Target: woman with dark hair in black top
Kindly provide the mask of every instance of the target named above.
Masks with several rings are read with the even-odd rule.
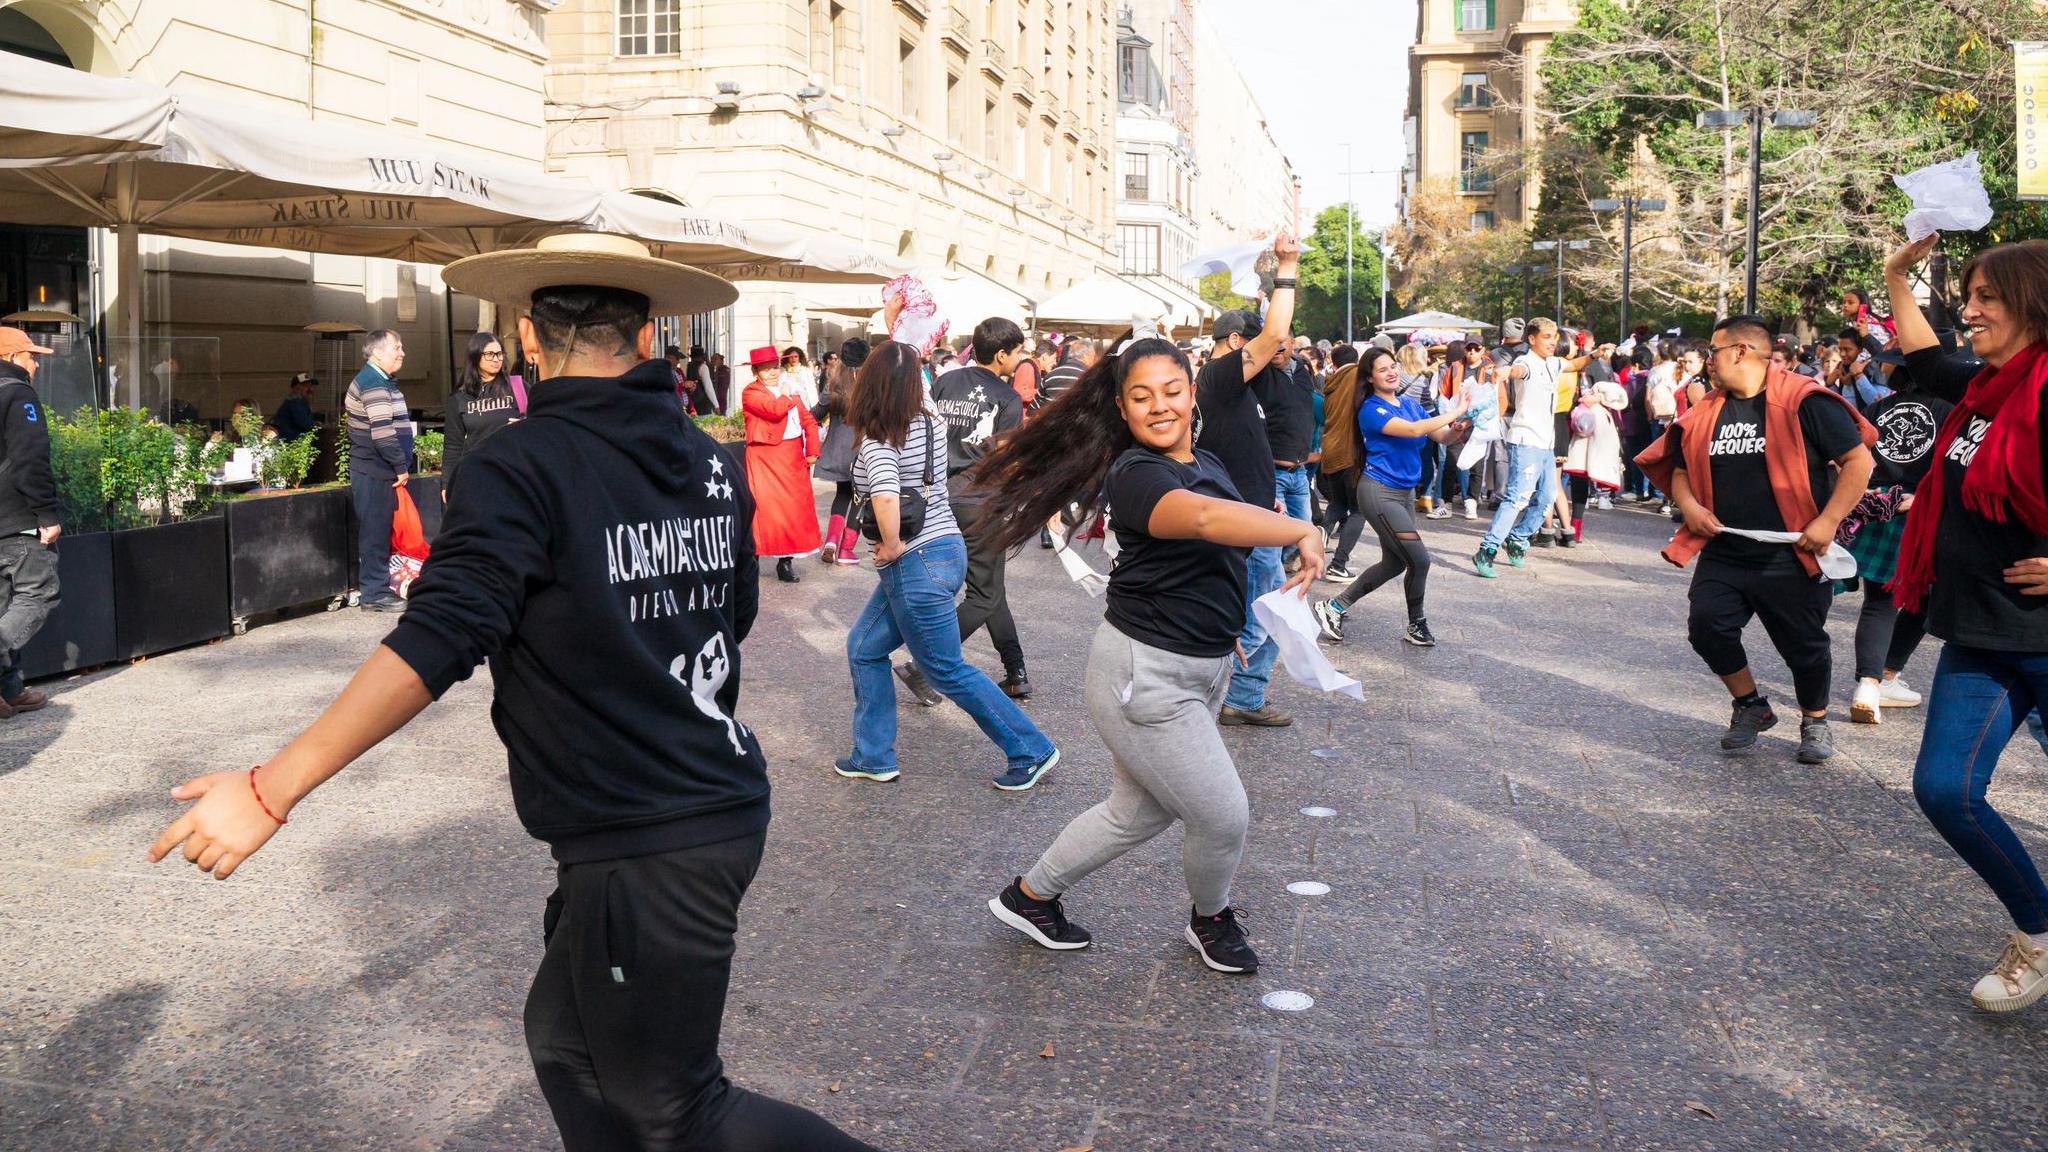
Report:
[[[443,462],[443,499],[445,503],[463,456],[491,434],[518,420],[524,412],[523,384],[515,385],[506,371],[505,353],[500,339],[489,331],[475,332],[469,340],[464,369],[448,402]]]
[[[1185,826],[1184,871],[1193,906],[1183,935],[1211,970],[1252,973],[1259,965],[1228,900],[1244,846],[1249,811],[1244,790],[1217,727],[1246,610],[1246,556],[1251,547],[1298,547],[1302,565],[1284,587],[1302,594],[1323,569],[1322,533],[1310,523],[1243,502],[1222,461],[1196,446],[1196,389],[1189,360],[1171,341],[1152,338],[1125,341],[983,459],[976,474],[995,548],[1015,548],[1075,504],[1088,516],[1105,508],[1120,548],[1108,585],[1106,619],[1094,638],[1083,687],[1092,723],[1112,753],[1114,778],[1109,797],[1071,822],[1033,867],[988,903],[992,914],[1043,947],[1066,951],[1088,946],[1090,933],[1065,918],[1060,897],[1081,879],[1180,822]]]
[[[1927,631],[1946,641],[1927,695],[1927,716],[1913,777],[1915,798],[1933,826],[2002,902],[2015,925],[1995,966],[1972,988],[1972,1001],[1987,1012],[2016,1012],[2048,994],[2048,887],[2015,831],[1986,798],[1991,778],[2009,739],[2048,695],[2048,486],[2043,480],[2044,429],[2048,429],[2048,240],[1994,246],[1973,258],[1960,275],[1964,322],[1982,370],[1943,354],[1931,325],[1912,301],[1911,270],[1930,254],[1937,239],[1933,235],[1895,251],[1884,267],[1901,349],[1916,382],[1956,406],[1934,433],[1933,468],[1915,490],[1891,590],[1902,611],[1925,611]]]

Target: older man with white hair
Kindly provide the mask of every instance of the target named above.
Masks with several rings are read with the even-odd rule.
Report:
[[[408,482],[413,452],[414,429],[404,395],[394,379],[406,358],[402,340],[396,332],[384,328],[370,333],[364,341],[365,363],[348,388],[345,405],[349,447],[349,472],[359,530],[358,542],[360,607],[367,612],[403,612],[404,603],[394,592],[389,577],[392,524],[397,504],[397,490]]]

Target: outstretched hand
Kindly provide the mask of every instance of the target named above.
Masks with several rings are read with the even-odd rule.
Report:
[[[187,780],[172,790],[173,799],[197,802],[167,828],[146,853],[151,863],[159,862],[182,844],[185,858],[217,879],[225,879],[272,837],[280,826],[263,808],[252,787],[250,774],[245,771],[226,771]],[[272,798],[273,811],[281,811],[281,801]]]
[[[1937,231],[1921,239],[1906,244],[1892,252],[1885,262],[1883,271],[1887,278],[1895,276],[1907,276],[1930,256],[1940,239],[1940,235]]]

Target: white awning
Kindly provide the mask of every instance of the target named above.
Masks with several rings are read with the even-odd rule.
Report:
[[[1175,326],[1190,309],[1185,302],[1173,300],[1114,274],[1104,272],[1039,303],[1038,321],[1040,328],[1094,334],[1115,334],[1133,326],[1135,320],[1166,321],[1166,327]]]
[[[1442,311],[1429,310],[1391,321],[1379,326],[1378,331],[1388,333],[1402,333],[1430,329],[1442,329],[1473,332],[1491,330],[1495,325],[1462,317]]]
[[[70,74],[71,83],[47,90],[26,82],[18,86],[0,74],[0,167],[41,166],[131,155],[160,149],[167,140],[172,101],[168,90],[136,80],[90,75],[9,54],[8,70],[21,63]]]
[[[912,270],[910,274],[922,281],[938,306],[938,315],[949,324],[949,337],[965,336],[984,319],[1000,316],[1024,326],[1030,321],[1031,301],[1025,294],[973,271],[926,267]],[[854,317],[869,316],[881,309],[880,289],[875,286],[843,286],[806,288],[798,294],[798,303],[809,311]]]

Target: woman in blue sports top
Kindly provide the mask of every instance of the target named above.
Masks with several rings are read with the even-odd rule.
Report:
[[[1413,491],[1421,480],[1425,446],[1454,440],[1466,430],[1465,416],[1471,402],[1463,393],[1436,416],[1428,416],[1415,398],[1402,395],[1402,373],[1395,355],[1383,349],[1371,348],[1361,361],[1361,374],[1369,383],[1371,394],[1359,405],[1358,420],[1365,447],[1365,464],[1358,482],[1357,504],[1378,535],[1383,552],[1380,561],[1358,576],[1339,596],[1316,604],[1314,611],[1324,636],[1332,642],[1342,642],[1344,615],[1350,606],[1399,574],[1404,576],[1408,620],[1403,639],[1423,648],[1435,645],[1423,608],[1431,556],[1415,524]]]

